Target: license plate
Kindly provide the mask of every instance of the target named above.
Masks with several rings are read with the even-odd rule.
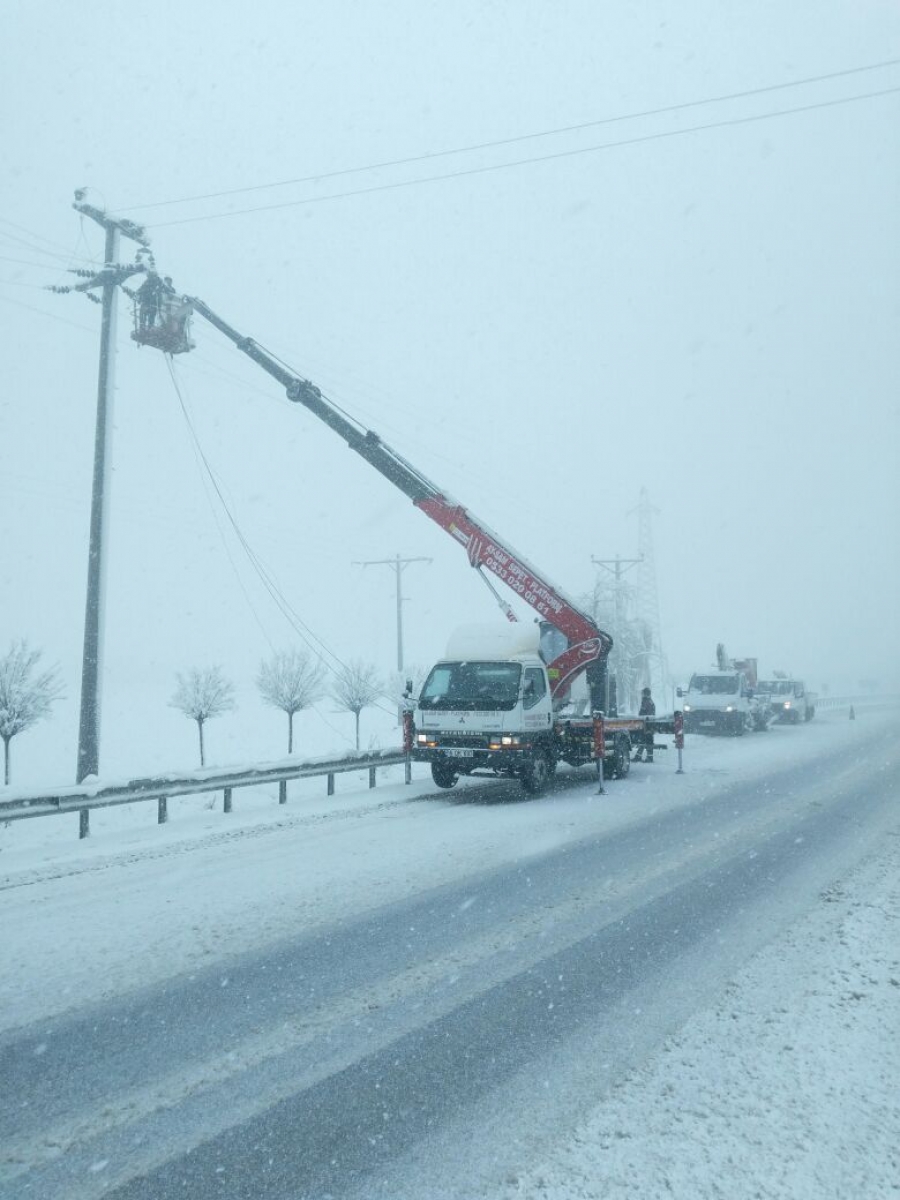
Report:
[[[445,755],[452,758],[470,758],[474,757],[474,751],[470,749],[458,748],[448,748],[444,750]]]

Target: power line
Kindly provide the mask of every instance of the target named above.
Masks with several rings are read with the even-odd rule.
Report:
[[[486,165],[410,180],[388,183],[322,196],[308,197],[301,199],[155,223],[154,228],[160,228],[271,211],[394,190],[494,172],[589,154],[622,147],[648,143],[689,134],[742,125],[888,96],[900,92],[900,86],[873,92],[829,100],[767,113],[728,119],[680,129],[663,131],[615,141],[497,164]]]
[[[168,369],[195,447],[215,493],[233,530],[253,569],[284,617],[307,647],[333,675],[349,669],[348,665],[307,625],[293,608],[268,570],[259,558],[242,531],[225,498],[218,480],[203,450],[183,398],[171,361],[167,358]],[[384,712],[390,712],[377,702],[372,706]],[[338,664],[337,669],[326,659],[326,654]],[[313,640],[319,648],[311,644],[309,638]]]
[[[43,316],[49,319],[57,321],[88,332],[96,336],[96,328],[87,327],[79,323],[74,322],[62,317],[4,295],[0,295],[0,300]]]
[[[444,157],[521,143],[527,141],[581,131],[606,125],[672,113],[710,104],[716,104],[847,77],[858,74],[891,67],[900,64],[900,58],[880,62],[785,82],[673,104],[505,138],[351,167],[264,184],[260,184],[131,206],[123,211],[135,211],[219,198],[325,180],[362,172],[418,163]]]
[[[166,357],[166,362],[172,382],[190,438],[195,459],[199,469],[206,496],[225,552],[246,602],[271,652],[275,654],[275,648],[249,595],[227,542],[208,484],[211,483],[230,522],[237,527],[203,450],[191,418],[170,358]],[[353,740],[333,726],[314,706],[312,710],[332,733],[351,744]],[[303,638],[308,648],[322,660]]]
[[[211,469],[203,453],[170,359],[167,355],[166,363],[190,437],[195,460],[200,471],[201,479],[219,536],[235,577],[253,617],[271,651],[274,652],[274,646],[253,604],[233,557],[222,527],[203,470],[211,477]]]
[[[58,264],[36,262],[25,260],[4,255],[0,255],[0,261],[31,267],[39,270],[51,272],[59,274],[62,269]]]
[[[68,264],[74,261],[95,265],[95,260],[91,260],[75,254],[65,254],[59,251],[47,249],[33,244],[24,238],[19,237],[4,230],[0,229],[0,238],[12,243],[16,250],[21,247],[32,253],[55,259],[59,262]]]
[[[68,258],[68,259],[82,257],[69,252],[63,244],[47,238],[40,233],[33,231],[6,218],[0,216],[0,223],[1,223],[28,235],[31,239],[43,242],[47,245],[55,248],[60,257]],[[85,258],[83,261],[93,262],[97,259]]]

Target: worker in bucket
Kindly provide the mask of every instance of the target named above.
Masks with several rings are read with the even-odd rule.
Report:
[[[646,762],[653,762],[654,735],[652,729],[646,733],[639,734],[635,754],[632,761],[639,762],[643,753]],[[655,704],[649,687],[643,687],[639,712],[639,716],[655,716],[656,712]]]
[[[145,280],[137,290],[136,297],[138,303],[139,319],[139,324],[142,331],[155,327],[160,316],[160,301],[166,286],[155,271],[149,269]]]

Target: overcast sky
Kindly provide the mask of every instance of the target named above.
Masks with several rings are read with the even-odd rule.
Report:
[[[83,298],[41,291],[102,254],[102,232],[70,208],[74,187],[87,187],[90,202],[147,224],[160,268],[239,328],[285,358],[575,595],[592,587],[591,556],[635,555],[639,488],[659,507],[654,533],[663,642],[676,678],[712,662],[715,644],[842,690],[867,677],[897,683],[900,478],[898,395],[900,92],[834,105],[832,101],[900,88],[900,65],[604,124],[611,119],[900,59],[900,11],[895,3],[587,3],[214,3],[119,5],[9,2],[4,7],[0,55],[4,148],[0,192],[0,290],[4,377],[0,400],[0,642],[25,636],[62,667],[70,695],[50,727],[21,739],[27,775],[74,773],[100,311]],[[196,351],[175,361],[175,374],[203,448],[241,530],[299,616],[339,656],[371,659],[387,672],[395,661],[393,574],[353,563],[398,554],[433,558],[405,573],[407,661],[433,661],[457,622],[493,619],[496,608],[458,547],[210,327],[195,319]],[[129,310],[122,302],[118,333],[102,752],[125,768],[142,730],[155,729],[177,669],[221,662],[252,705],[252,677],[261,656],[298,638],[257,579],[204,482],[164,357],[129,342]],[[235,716],[229,757],[252,757],[264,747],[242,743]]]

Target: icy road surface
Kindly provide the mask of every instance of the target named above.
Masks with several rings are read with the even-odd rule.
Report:
[[[590,775],[564,775],[553,795],[525,803],[505,784],[434,795],[425,784],[292,802],[297,812],[248,805],[235,821],[186,802],[165,830],[118,815],[86,847],[48,832],[52,818],[4,830],[0,906],[4,940],[0,1189],[3,1196],[192,1198],[408,1197],[885,1196],[897,1194],[900,967],[898,963],[898,743],[890,716],[849,724],[834,718],[738,741],[689,740],[686,776],[674,776],[674,762],[639,768],[599,798]]]

